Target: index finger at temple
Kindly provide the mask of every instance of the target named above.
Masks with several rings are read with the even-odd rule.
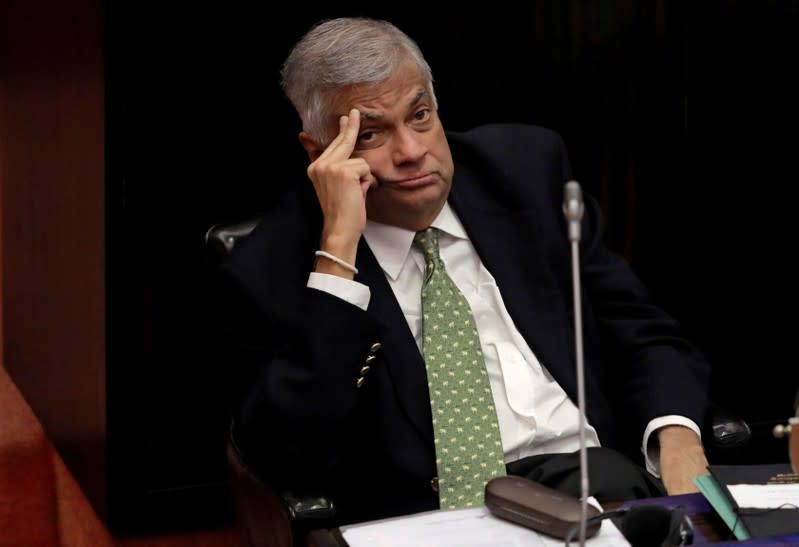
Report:
[[[342,151],[347,154],[345,155],[349,158],[354,150],[360,126],[360,112],[355,107],[349,112],[346,126],[343,131],[343,138],[341,142]]]
[[[360,124],[360,114],[357,109],[352,109],[348,115],[344,115],[339,118],[339,132],[333,140],[322,153],[318,159],[331,159],[335,160],[344,159],[349,159],[354,149]]]

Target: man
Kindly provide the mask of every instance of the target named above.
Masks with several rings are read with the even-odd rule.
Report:
[[[232,436],[246,463],[271,484],[301,492],[324,492],[336,501],[340,523],[481,503],[484,481],[503,473],[519,474],[578,496],[578,439],[582,433],[588,441],[592,493],[602,502],[638,497],[694,491],[692,478],[704,472],[706,463],[697,425],[705,413],[708,365],[682,336],[676,323],[649,301],[645,290],[622,259],[602,246],[596,205],[589,199],[580,242],[588,428],[582,432],[577,408],[569,246],[561,207],[564,184],[571,176],[562,140],[548,129],[517,125],[490,125],[460,134],[446,134],[438,116],[431,71],[415,43],[388,22],[346,17],[316,25],[294,47],[283,67],[283,86],[304,124],[299,138],[311,161],[307,172],[312,184],[300,184],[258,224],[224,267],[226,313],[223,322],[232,339],[230,361],[240,379]],[[620,454],[645,453],[648,473]],[[462,370],[460,354],[479,368]],[[443,289],[452,302],[435,303]]]

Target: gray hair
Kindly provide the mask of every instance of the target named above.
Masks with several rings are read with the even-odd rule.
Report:
[[[321,22],[309,30],[293,47],[281,70],[281,86],[302,120],[303,130],[320,143],[328,143],[328,131],[329,101],[337,90],[346,86],[381,82],[390,78],[405,59],[412,59],[420,69],[434,106],[438,107],[433,87],[432,72],[416,42],[389,22],[367,18],[339,18]]]

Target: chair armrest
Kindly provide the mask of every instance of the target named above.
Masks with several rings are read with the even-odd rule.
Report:
[[[728,410],[717,405],[712,404],[709,410],[708,417],[708,428],[711,433],[710,440],[712,447],[722,450],[738,449],[748,443],[752,435],[751,428],[744,419]]]
[[[283,492],[281,495],[283,502],[286,506],[290,519],[298,523],[308,524],[311,527],[315,528],[323,526],[325,522],[330,521],[335,515],[335,507],[333,501],[323,496],[296,497],[292,492]]]
[[[227,447],[227,457],[231,475],[232,486],[236,507],[237,526],[243,547],[267,546],[282,547],[305,547],[307,533],[313,529],[331,527],[335,513],[335,504],[324,496],[298,497],[289,492],[284,492],[279,495],[268,485],[259,479],[245,464],[231,439]]]

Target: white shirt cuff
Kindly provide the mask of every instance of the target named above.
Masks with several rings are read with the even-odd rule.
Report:
[[[326,292],[344,300],[366,311],[370,300],[370,290],[368,286],[356,281],[329,274],[315,272],[311,272],[307,284],[308,287]]]
[[[652,434],[661,428],[670,425],[677,425],[684,426],[694,431],[701,441],[701,433],[699,428],[695,422],[682,416],[676,415],[669,415],[656,418],[650,421],[644,433],[642,448],[642,452],[645,457],[646,468],[649,473],[660,479],[660,466],[659,462],[660,450],[658,436]]]

